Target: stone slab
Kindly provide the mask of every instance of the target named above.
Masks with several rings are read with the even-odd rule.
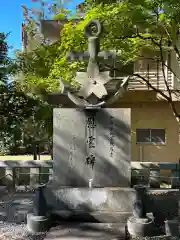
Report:
[[[118,108],[105,108],[98,111],[96,115],[97,127],[97,140],[96,153],[97,163],[94,167],[93,186],[102,187],[126,187],[130,186],[131,166],[131,132],[130,128],[131,122],[131,110],[127,108],[128,109]]]
[[[47,234],[44,240],[52,240],[50,239],[59,240],[79,240],[77,239],[92,240],[98,239],[107,240],[117,240],[121,239],[124,240],[125,238],[125,229],[124,225],[120,224],[104,224],[82,223],[80,224],[73,224],[63,225],[51,228],[49,232]]]
[[[52,213],[53,219],[63,222],[77,222],[75,223],[83,222],[88,223],[86,222],[103,223],[119,223],[124,224],[127,222],[128,218],[132,216],[132,212],[115,212],[101,211],[91,212],[89,213],[77,211],[67,211],[69,210],[61,211],[63,210],[58,211],[54,210]]]
[[[85,142],[85,127],[86,119],[83,111],[76,109],[69,109],[65,108],[59,109],[58,108],[53,110],[53,157],[54,161],[53,168],[53,181],[58,183],[59,186],[87,186],[88,170],[87,166],[84,164],[86,155]]]
[[[45,194],[48,205],[53,209],[60,210],[77,211],[81,211],[89,213],[98,211],[119,212],[132,212],[133,207],[132,206],[132,202],[135,197],[135,191],[130,188],[73,188],[60,188],[57,186],[55,187],[53,183],[45,188]]]
[[[53,180],[58,183],[59,187],[88,187],[90,179],[92,179],[92,187],[126,187],[130,186],[130,163],[131,157],[130,140],[131,136],[130,127],[131,112],[130,109],[111,109],[109,108],[96,110],[95,119],[95,124],[96,126],[94,131],[95,137],[95,146],[93,150],[95,157],[95,162],[93,166],[87,165],[86,158],[88,155],[87,143],[88,139],[87,128],[87,121],[91,113],[90,111],[81,109],[70,109],[64,108],[60,109],[54,109],[53,116],[54,121],[53,125],[54,131],[53,135],[54,157],[54,173]]]

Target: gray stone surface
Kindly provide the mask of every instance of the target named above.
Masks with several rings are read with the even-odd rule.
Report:
[[[88,240],[100,239],[105,240],[116,240],[125,239],[125,230],[124,225],[118,224],[99,224],[87,223],[85,224],[69,224],[56,227],[52,228],[47,234],[45,238],[45,240],[49,240],[53,239],[60,240],[66,239],[73,240],[77,240],[81,239]]]
[[[34,214],[30,213],[28,213],[27,216],[27,227],[28,231],[34,233],[47,232],[49,230],[50,220],[49,221],[48,217],[42,216],[35,216]]]
[[[67,214],[77,214],[84,213],[101,212],[114,213],[118,211],[128,213],[132,212],[132,201],[135,191],[129,188],[130,184],[130,124],[131,114],[130,109],[98,109],[94,110],[74,109],[64,109],[54,109],[54,128],[53,141],[54,151],[53,180],[46,186],[45,193],[47,203],[53,211],[58,209],[60,216],[64,210]],[[92,155],[95,156],[95,162],[87,161],[87,157]],[[90,187],[90,181],[92,181],[92,187]],[[92,118],[94,115],[94,121]],[[88,125],[88,120],[90,120]]]
[[[54,109],[54,137],[53,141],[54,149],[54,177],[53,179],[54,183],[58,183],[59,187],[89,187],[89,180],[92,179],[92,187],[127,187],[130,183],[130,136],[130,120],[131,116],[130,109],[99,109],[96,114],[95,121],[96,119],[95,140],[95,150],[94,148],[95,160],[94,167],[86,164],[86,158],[88,155],[87,142],[87,129],[86,124],[87,118],[87,114],[84,110],[76,109]]]
[[[97,136],[96,157],[97,159],[94,168],[94,176],[93,185],[100,187],[126,187],[130,186],[131,164],[130,166],[131,156],[131,131],[130,133],[131,109],[120,109],[107,108],[99,111],[96,116],[97,122]]]
[[[17,237],[17,239],[27,239],[31,240],[40,239],[44,239],[44,236],[41,234],[37,236],[31,235],[27,232],[27,228],[26,224],[22,224],[26,221],[26,216],[29,211],[32,210],[32,201],[33,193],[19,193],[19,192],[14,195],[10,194],[9,196],[3,196],[0,202],[0,239],[12,239]],[[172,204],[167,204],[166,200],[163,196],[164,190],[151,190],[149,193],[155,201],[162,199],[161,204],[157,206],[159,210],[164,203],[164,208],[161,209],[162,212],[166,210],[170,212],[174,206],[175,202],[179,200],[179,190],[166,190],[172,197],[170,203]],[[108,212],[103,212],[103,214],[99,215],[97,218],[101,223],[104,219],[106,223],[111,222],[115,223],[117,221],[119,225],[119,217],[120,216],[116,215],[117,220],[112,220],[112,218],[107,217]],[[175,238],[164,236],[159,237],[151,238],[146,238],[146,239],[153,240],[161,239],[165,240],[179,239],[179,237]],[[114,214],[111,210],[111,215],[114,219]],[[66,236],[68,237],[64,239],[70,239],[71,236]],[[176,217],[175,211],[173,216]],[[55,237],[49,239],[56,239]],[[114,213],[118,215],[118,212]],[[91,213],[94,215],[96,213]],[[80,239],[78,235],[77,238]],[[180,225],[179,230],[180,232]],[[98,212],[96,215],[97,216]],[[99,238],[94,238],[97,239]]]
[[[54,109],[53,116],[53,154],[54,158],[53,175],[53,181],[58,183],[59,187],[66,186],[78,186],[80,187],[88,185],[88,168],[85,164],[86,151],[85,146],[85,121],[86,121],[84,113],[82,110],[72,109]]]
[[[156,229],[152,219],[146,218],[137,218],[133,216],[129,218],[127,222],[127,228],[130,235],[138,237],[156,236]]]
[[[52,210],[59,210],[58,215],[67,218],[72,214],[79,215],[86,213],[92,216],[97,220],[106,223],[107,219],[103,219],[104,213],[112,217],[114,220],[111,219],[112,222],[117,222],[121,221],[121,216],[119,219],[116,217],[116,213],[127,213],[128,217],[130,215],[128,213],[132,213],[133,208],[132,207],[133,198],[135,197],[135,191],[130,188],[91,188],[93,189],[85,188],[60,188],[50,185],[46,189],[46,197],[48,205],[52,206]],[[122,219],[127,220],[123,216]],[[113,214],[115,214],[113,218]]]

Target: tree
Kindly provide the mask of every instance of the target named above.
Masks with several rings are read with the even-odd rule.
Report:
[[[58,47],[59,47],[57,43],[54,44],[49,46],[44,44],[41,44],[36,50],[28,52],[21,52],[17,53],[17,60],[18,70],[19,74],[17,76],[15,80],[16,85],[20,89],[27,93],[30,93],[38,95],[43,95],[47,93],[55,90],[58,84],[54,84],[54,79],[48,79],[48,77],[50,73],[53,66],[54,62],[58,55]]]
[[[10,152],[14,153],[19,151],[19,147],[26,147],[27,150],[30,146],[32,152],[32,145],[38,141],[39,142],[44,143],[42,142],[48,143],[52,135],[52,131],[51,127],[52,119],[51,120],[52,112],[52,108],[38,99],[34,99],[28,96],[22,92],[15,89],[13,87],[9,88],[1,88],[0,95],[1,95],[0,110],[2,114],[0,121],[0,140],[1,144],[0,150],[1,154],[4,153]]]
[[[87,49],[87,40],[83,34],[83,30],[88,21],[92,19],[98,19],[103,23],[104,29],[101,44],[102,49],[114,49],[122,51],[118,57],[115,71],[122,73],[126,66],[143,56],[144,50],[153,51],[152,60],[158,60],[160,63],[164,81],[166,88],[165,92],[160,90],[152,84],[147,77],[142,74],[136,73],[124,72],[124,74],[128,74],[137,79],[142,83],[146,83],[148,87],[159,93],[162,97],[168,101],[178,121],[179,121],[179,114],[175,107],[172,98],[173,98],[169,83],[166,78],[165,71],[166,68],[179,79],[179,77],[176,72],[171,66],[167,65],[164,53],[170,51],[174,51],[177,57],[180,58],[179,45],[179,35],[180,19],[179,15],[180,5],[177,1],[169,0],[135,0],[126,0],[118,2],[105,3],[101,3],[98,1],[86,1],[86,11],[83,19],[80,19],[78,23],[75,24],[71,21],[68,20],[60,34],[60,41],[58,42],[57,53],[56,57],[53,59],[51,67],[47,77],[45,83],[52,84],[52,79],[54,79],[53,88],[48,88],[51,90],[58,86],[58,79],[60,78],[74,85],[74,77],[77,70],[84,69],[87,64],[79,61],[69,64],[66,59],[66,53],[69,51],[81,51]],[[104,62],[101,67],[112,68],[113,66]]]
[[[16,86],[14,82],[10,84],[8,82],[9,75],[17,73],[15,70],[17,70],[16,65],[12,60],[8,58],[8,46],[6,40],[6,35],[2,33],[1,35],[0,68],[0,121],[0,154],[5,154],[17,151],[18,147],[22,146],[24,144],[29,145],[38,140],[46,142],[50,141],[52,134],[51,121],[52,123],[52,108],[48,105],[42,101],[37,98],[28,95]],[[24,131],[24,143],[21,141],[23,140],[22,135]]]
[[[2,32],[0,32],[0,86],[6,84],[7,84],[7,79],[10,74],[14,73],[15,67],[14,63],[13,62],[8,56],[8,46],[6,40],[8,34],[6,34]]]
[[[45,39],[40,32],[40,21],[44,19],[51,19],[64,20],[73,16],[70,16],[71,11],[64,8],[64,4],[70,2],[69,0],[65,1],[59,1],[55,0],[49,2],[41,0],[32,1],[40,3],[41,8],[33,8],[29,9],[24,5],[22,5],[24,18],[25,30],[27,34],[28,42],[28,46],[26,50],[20,51],[16,51],[19,74],[16,78],[16,85],[24,91],[34,93],[41,96],[47,93],[47,92],[51,92],[58,88],[59,84],[57,81],[52,78],[48,78],[51,70],[53,66],[55,60],[58,56],[59,52],[58,50],[59,46],[59,43],[49,44],[48,39]]]
[[[64,1],[60,0],[47,1],[41,0],[30,0],[33,2],[38,3],[39,7],[28,8],[26,5],[21,5],[22,9],[23,9],[24,25],[24,29],[26,33],[26,39],[28,43],[28,50],[30,49],[31,50],[35,48],[40,44],[43,43],[48,44],[48,43],[41,33],[40,21],[43,20],[48,19],[48,20],[53,18],[58,20],[61,19],[66,19],[69,14],[72,12],[65,8],[64,9],[64,5],[69,2],[71,1],[69,0]]]

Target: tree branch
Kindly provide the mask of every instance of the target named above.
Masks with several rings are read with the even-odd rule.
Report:
[[[129,39],[127,38],[131,39],[135,38],[139,38],[143,40],[151,40],[154,44],[159,46],[159,43],[157,42],[155,42],[159,39],[151,36],[146,36],[146,37],[142,35],[138,32],[136,34],[127,36],[123,36],[116,39],[122,40]]]
[[[180,115],[176,109],[172,99],[172,93],[171,96],[171,97],[166,95],[163,91],[155,87],[144,77],[139,74],[135,73],[129,75],[142,79],[141,80],[143,81],[140,83],[145,82],[147,86],[157,93],[159,93],[163,98],[167,100],[176,118],[176,120],[179,124],[180,120]],[[120,72],[124,74],[128,74],[130,73],[120,71],[120,70],[111,66],[107,64],[105,64],[105,66],[116,71]],[[169,91],[171,92],[171,90]]]
[[[105,64],[106,68],[107,66],[108,68],[118,72],[120,72],[124,74],[126,74],[139,78],[144,82],[145,82],[147,86],[156,92],[160,94],[168,101],[169,101],[169,97],[160,90],[156,88],[144,77],[137,73],[130,74],[127,72],[123,72],[119,70],[120,69],[114,67],[107,64]],[[142,83],[141,80],[140,82]]]
[[[176,109],[172,99],[172,95],[171,90],[169,87],[168,82],[166,78],[164,66],[163,62],[164,62],[163,52],[162,43],[162,38],[161,40],[159,48],[160,46],[160,52],[161,62],[163,75],[164,81],[165,84],[169,95],[169,101],[168,101],[171,108],[175,116],[177,121],[179,122],[180,120],[180,115],[179,115],[177,110]]]
[[[122,39],[122,40],[130,38],[139,38],[143,40],[151,40],[152,42],[153,43],[158,47],[160,48],[161,47],[161,43],[158,43],[158,38],[157,38],[150,36],[146,37],[142,35],[138,32],[137,33],[137,34],[132,35],[128,36],[124,36],[117,39]],[[177,46],[172,40],[168,32],[167,33],[167,29],[166,31],[168,36],[169,42],[169,43],[173,48],[173,49],[180,60],[180,52]],[[170,71],[179,79],[172,69],[172,67],[171,69],[168,65]]]
[[[136,76],[144,81],[148,87],[149,87],[156,92],[160,94],[168,101],[171,108],[176,118],[177,122],[180,122],[180,115],[176,109],[172,99],[172,94],[167,81],[164,68],[165,65],[169,68],[172,73],[176,76],[176,74],[171,70],[173,69],[166,65],[163,56],[162,38],[162,35],[159,43],[157,39],[151,36],[146,37],[142,35],[137,31],[138,32],[134,35],[130,36],[125,36],[120,39],[135,38],[139,38],[143,40],[151,40],[153,44],[160,48],[160,55],[162,67],[162,69],[164,81],[165,84],[169,95],[169,97],[168,97],[160,90],[151,85],[148,80],[139,74],[133,74],[133,76]],[[171,45],[178,56],[180,59],[180,53],[175,43],[169,38]],[[116,70],[117,72],[117,69]]]
[[[167,69],[180,81],[180,79],[177,75],[169,65],[165,63],[165,61],[161,59],[164,66],[168,68]],[[150,57],[140,56],[142,58],[153,60],[157,60],[157,58]]]

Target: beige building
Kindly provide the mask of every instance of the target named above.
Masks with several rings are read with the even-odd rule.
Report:
[[[131,161],[152,162],[177,162],[180,157],[179,127],[179,126],[168,103],[166,101],[150,100],[146,99],[150,92],[146,91],[139,92],[138,91],[128,92],[124,95],[124,99],[119,102],[114,106],[123,107],[131,107],[132,141],[132,156]],[[142,100],[138,99],[139,95],[145,97]],[[179,111],[180,109],[180,102],[179,105]]]
[[[132,138],[132,161],[151,162],[177,162],[180,157],[180,126],[177,122],[169,103],[163,98],[161,94],[154,91],[147,86],[147,84],[141,83],[136,78],[129,82],[129,90],[124,95],[123,99],[120,99],[116,106],[126,106],[131,108]],[[158,90],[160,90],[167,94],[167,88],[164,79],[160,62],[145,59],[141,59],[134,64],[134,72],[146,77],[151,84]],[[167,66],[172,68],[173,72],[165,68],[166,81],[172,92],[175,90],[173,94],[173,101],[178,112],[180,115],[179,88],[179,84],[178,79],[180,72],[179,62],[176,56],[173,52],[168,52],[165,56]]]

